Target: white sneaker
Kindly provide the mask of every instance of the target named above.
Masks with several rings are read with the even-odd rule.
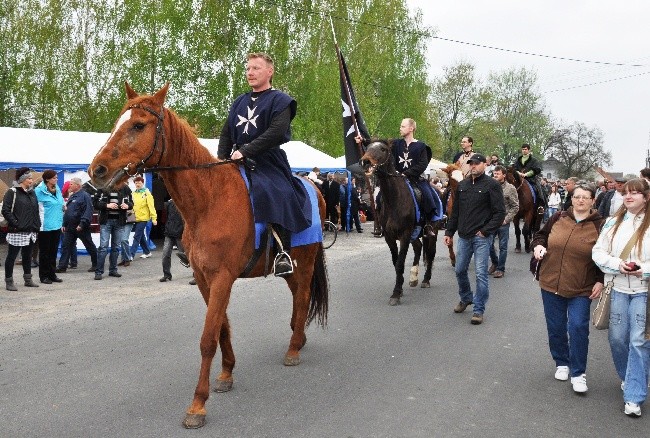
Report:
[[[624,391],[625,387],[625,381],[622,381],[621,384],[621,390]]]
[[[569,367],[567,366],[558,366],[555,373],[555,379],[562,381],[567,381],[569,378]]]
[[[151,253],[147,254],[143,254],[139,257],[145,259],[151,257]]]
[[[641,415],[641,409],[640,405],[632,402],[626,402],[625,405],[624,409],[624,413],[629,416],[633,416],[640,417]]]
[[[584,393],[588,390],[586,382],[586,376],[587,375],[583,374],[582,375],[575,377],[571,377],[571,383],[573,387],[574,392],[579,393]]]

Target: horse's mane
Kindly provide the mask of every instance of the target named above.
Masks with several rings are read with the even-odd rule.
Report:
[[[183,118],[167,107],[166,109],[168,117],[167,118],[169,125],[169,132],[170,136],[181,140],[182,144],[194,146],[185,149],[183,152],[183,158],[191,163],[200,163],[215,159],[206,147],[201,144],[197,137],[196,130]]]

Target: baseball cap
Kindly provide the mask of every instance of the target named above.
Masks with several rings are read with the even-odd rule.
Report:
[[[467,161],[468,163],[475,162],[479,162],[486,163],[486,157],[479,153],[475,153],[475,154],[471,156],[469,160]]]

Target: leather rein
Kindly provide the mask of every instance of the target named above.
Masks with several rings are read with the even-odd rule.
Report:
[[[221,161],[202,163],[186,166],[159,166],[166,150],[166,138],[163,125],[165,108],[163,106],[160,113],[149,107],[138,104],[135,104],[128,107],[128,109],[138,108],[146,111],[155,116],[158,120],[156,127],[156,133],[153,145],[148,155],[135,165],[134,169],[133,173],[129,173],[130,168],[135,164],[129,162],[123,169],[124,173],[130,177],[134,177],[135,175],[154,171],[172,171],[210,168],[215,166],[234,163],[246,163],[247,167],[251,167],[245,158],[235,159],[228,159]],[[159,138],[161,146],[157,163],[151,167],[146,167],[146,162],[155,154],[158,149]]]

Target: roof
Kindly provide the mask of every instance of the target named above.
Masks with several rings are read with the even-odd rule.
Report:
[[[0,170],[22,167],[29,167],[38,171],[49,169],[72,172],[81,170],[85,171],[95,155],[108,139],[110,133],[82,132],[19,128],[0,127],[0,137],[2,141],[0,148]],[[346,168],[334,158],[300,141],[291,141],[281,146],[287,154],[290,165],[294,170],[310,170],[314,167],[318,167],[324,170]],[[198,139],[205,146],[216,156],[218,145],[218,139]]]

